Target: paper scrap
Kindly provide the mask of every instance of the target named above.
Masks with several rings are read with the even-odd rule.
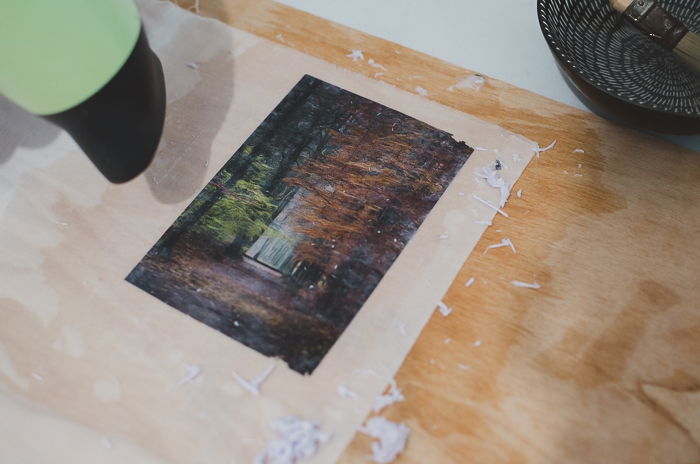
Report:
[[[338,395],[344,398],[347,398],[354,399],[358,398],[358,394],[353,391],[344,385],[343,386],[342,384],[337,386],[337,391]]]
[[[452,92],[456,89],[468,89],[476,91],[480,90],[486,82],[486,79],[482,76],[478,74],[474,74],[464,78],[454,85],[448,87],[448,91]]]
[[[487,206],[492,209],[493,209],[505,217],[509,217],[509,215],[499,208],[475,194],[472,194],[473,198]]]
[[[241,377],[237,372],[233,371],[233,376],[238,383],[245,389],[251,393],[255,396],[260,396],[260,386],[267,378],[274,369],[275,365],[276,364],[272,364],[264,371],[259,375],[253,379],[249,381]]]
[[[381,416],[376,416],[369,419],[365,425],[358,430],[363,433],[378,440],[372,444],[372,458],[375,463],[382,464],[388,464],[395,460],[398,456],[405,448],[407,440],[410,434],[410,430],[404,423],[395,423]]]
[[[306,458],[314,456],[318,450],[319,446],[330,439],[330,434],[322,431],[319,422],[302,420],[294,416],[286,416],[271,423],[271,427],[276,433],[277,437],[268,443],[265,450],[256,457],[254,464],[295,464]]]
[[[542,287],[537,283],[536,282],[532,283],[523,282],[515,280],[511,281],[511,284],[517,287],[527,288],[538,289]]]
[[[554,139],[549,145],[543,148],[538,147],[533,149],[537,157],[538,159],[540,154],[541,153],[549,150],[555,146],[557,142],[557,139]]]
[[[351,50],[351,54],[345,55],[350,58],[355,62],[359,61],[364,60],[364,56],[362,51],[360,50]]]
[[[503,207],[506,203],[510,194],[510,186],[501,176],[498,170],[502,169],[502,163],[497,159],[495,165],[492,162],[482,168],[474,174],[479,178],[486,180],[488,185],[499,190],[500,195],[499,206]]]
[[[190,383],[200,376],[202,371],[201,367],[198,365],[192,364],[188,364],[184,366],[186,371],[185,377],[176,384],[176,389],[186,384]]]
[[[453,310],[442,302],[439,302],[438,305],[439,310],[442,315],[445,316],[445,317],[449,315]]]
[[[401,401],[405,399],[401,391],[398,387],[394,379],[391,379],[390,383],[390,387],[389,391],[385,394],[380,395],[375,399],[375,403],[373,407],[373,412],[378,413],[388,406]]]
[[[510,247],[513,253],[517,253],[516,249],[514,245],[511,240],[507,237],[504,237],[500,243],[494,244],[487,246],[485,250],[484,249],[484,254],[486,254],[487,253],[489,249],[493,249],[503,247]]]

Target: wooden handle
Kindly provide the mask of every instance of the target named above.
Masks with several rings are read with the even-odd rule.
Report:
[[[629,5],[634,1],[632,0],[610,0],[611,6],[616,10],[620,12],[624,12]]]
[[[621,13],[627,9],[627,7],[635,0],[610,0],[610,5],[614,8]]]

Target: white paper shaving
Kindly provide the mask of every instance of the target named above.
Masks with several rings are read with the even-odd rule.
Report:
[[[461,364],[458,364],[458,369],[465,371],[470,369],[470,366],[463,364],[459,363]]]
[[[259,375],[249,381],[241,377],[237,372],[233,371],[233,376],[238,383],[246,390],[253,394],[255,396],[260,396],[260,386],[267,378],[274,369],[275,365],[276,364],[272,364],[264,371]]]
[[[477,151],[488,151],[488,149],[484,147],[478,146],[472,148],[474,149],[472,150]]]
[[[499,213],[505,217],[509,217],[509,215],[499,208],[488,201],[475,194],[472,194],[473,198]]]
[[[447,317],[453,310],[444,303],[442,301],[438,303],[438,308],[441,314],[445,317]]]
[[[196,70],[200,67],[199,66],[197,63],[191,62],[186,64],[186,67]]]
[[[428,91],[424,88],[420,86],[416,86],[415,89],[416,93],[417,93],[422,96],[426,96],[428,95]]]
[[[398,321],[397,324],[398,328],[400,333],[405,336],[407,335],[406,324],[402,321]]]
[[[368,59],[368,64],[373,67],[381,69],[384,71],[388,70],[382,65],[378,63],[373,59],[369,58],[371,59]]]
[[[315,421],[306,421],[293,416],[286,416],[271,423],[271,427],[276,433],[277,437],[268,443],[265,450],[256,457],[254,464],[295,464],[316,454],[319,446],[330,438],[330,434],[326,433],[321,430],[319,422]]]
[[[530,283],[514,280],[510,282],[512,283],[511,284],[517,287],[527,288],[538,289],[542,287],[537,283],[536,282]]]
[[[449,235],[446,233],[444,233],[440,235],[439,238],[444,240],[445,239],[449,238]]]
[[[200,366],[192,364],[188,364],[184,366],[186,371],[185,377],[176,384],[176,389],[191,382],[201,375],[202,370]]]
[[[491,221],[487,221],[477,220],[478,221],[473,221],[477,224],[489,226],[492,226],[492,222]]]
[[[539,158],[540,153],[547,151],[554,147],[556,145],[557,141],[555,138],[549,145],[543,148],[538,147],[533,149],[533,150],[536,154],[537,158]]]
[[[454,85],[448,87],[448,91],[452,92],[456,89],[468,89],[476,91],[480,90],[486,82],[486,79],[482,76],[478,74],[474,74],[464,78]]]
[[[338,385],[337,387],[337,391],[338,395],[344,398],[347,398],[354,399],[358,398],[358,394],[353,391],[344,385]]]
[[[522,197],[522,193],[523,193],[522,189],[519,189],[516,194],[517,197],[520,198]]]
[[[517,253],[515,246],[509,238],[505,237],[500,243],[494,244],[487,246],[485,250],[484,249],[484,254],[486,254],[487,253],[489,249],[493,249],[503,247],[510,247],[513,253]]]
[[[31,374],[33,378],[39,381],[44,381],[43,376],[39,375],[41,374],[35,373],[34,372]]]
[[[364,60],[364,56],[362,51],[360,50],[351,50],[351,54],[345,55],[350,58],[355,62],[359,61]]]
[[[476,347],[477,347],[481,346],[482,342],[479,340],[475,340],[477,341],[473,342],[473,346]]]
[[[474,277],[470,277],[464,285],[465,287],[469,287],[472,286],[475,281],[475,279]]]
[[[381,416],[376,416],[369,419],[365,425],[358,430],[363,433],[378,440],[372,444],[372,458],[375,463],[382,464],[388,464],[395,460],[397,457],[405,448],[408,437],[410,433],[410,429],[404,423],[395,423]]]
[[[580,154],[584,154],[585,152],[585,150],[578,148],[573,150],[573,153]]]
[[[492,187],[499,189],[500,194],[499,205],[501,208],[505,205],[510,194],[510,185],[503,179],[493,163],[490,163],[480,169],[475,175],[479,178],[486,180],[487,184]],[[500,160],[496,162],[500,164]]]
[[[450,344],[452,340],[451,338],[447,338],[444,340],[444,344]]]
[[[390,387],[389,391],[385,394],[379,395],[376,399],[373,408],[374,413],[378,413],[388,406],[401,401],[405,399],[403,395],[397,385],[394,379],[391,379],[390,383]]]

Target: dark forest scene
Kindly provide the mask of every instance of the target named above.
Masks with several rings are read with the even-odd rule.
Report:
[[[304,76],[200,192],[125,279],[178,310],[266,356],[280,358],[298,373],[309,374],[315,369],[353,319],[473,151],[443,131],[377,103],[310,76]]]

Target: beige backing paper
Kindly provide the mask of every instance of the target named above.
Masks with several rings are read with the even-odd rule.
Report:
[[[34,120],[36,136],[44,136],[43,146],[19,143],[0,167],[0,356],[0,456],[3,462],[142,463],[250,463],[273,435],[267,424],[286,414],[317,421],[333,436],[308,463],[331,463],[337,459],[397,369],[486,227],[474,221],[490,221],[495,212],[472,198],[474,193],[496,205],[500,193],[475,178],[475,172],[498,157],[504,162],[503,176],[512,186],[532,156],[535,143],[483,121],[222,24],[197,17],[169,3],[142,0],[140,5],[151,43],[163,61],[168,85],[169,106],[164,137],[155,161],[144,175],[125,185],[111,185],[104,181],[67,135]],[[446,131],[471,146],[488,149],[475,151],[353,321],[311,376],[305,377],[173,309],[123,279],[208,181],[305,73],[383,104]],[[247,379],[255,377],[274,363],[276,368],[262,386],[262,396],[252,396],[232,378],[234,370]],[[191,383],[179,385],[190,365],[202,370]],[[335,389],[341,384],[359,394],[357,399],[340,397]]]

